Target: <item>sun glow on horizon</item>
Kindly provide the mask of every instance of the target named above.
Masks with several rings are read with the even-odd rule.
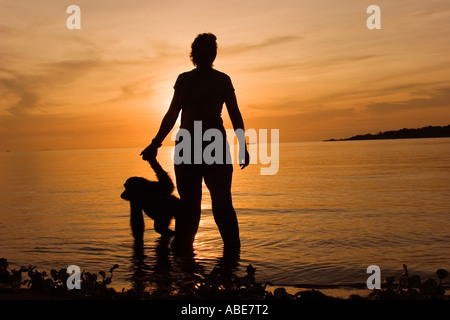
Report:
[[[450,75],[448,55],[450,44],[446,39],[450,26],[450,4],[438,2],[424,4],[420,0],[376,1],[382,11],[382,30],[368,30],[365,23],[368,16],[365,9],[372,3],[352,0],[338,5],[331,1],[301,2],[288,0],[280,2],[273,1],[212,3],[199,0],[192,2],[155,3],[146,1],[115,1],[113,6],[107,1],[76,1],[82,12],[81,30],[66,29],[66,4],[52,1],[37,2],[25,0],[18,3],[5,1],[0,4],[2,49],[0,67],[0,150],[25,150],[118,147],[145,145],[156,132],[172,98],[174,84],[178,74],[193,69],[189,56],[190,44],[198,33],[213,32],[218,38],[219,51],[214,67],[230,75],[247,128],[280,129],[280,141],[315,141],[406,127],[421,127],[429,125],[447,125],[450,118]],[[230,127],[228,116],[224,108],[224,122]]]

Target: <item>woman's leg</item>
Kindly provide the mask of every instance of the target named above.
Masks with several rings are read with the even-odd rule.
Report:
[[[215,221],[218,227],[224,243],[224,250],[238,252],[240,249],[240,242],[238,222],[236,214],[232,202],[231,190],[233,166],[230,164],[214,164],[212,165],[204,165],[204,169],[203,173],[206,185],[210,191],[212,203],[212,208]]]
[[[181,164],[179,165],[175,165],[175,169],[177,188],[181,201],[181,212],[178,213],[175,223],[175,237],[173,243],[174,250],[180,249],[180,251],[185,250],[192,250],[193,243],[198,229],[201,212],[202,186],[202,177],[200,165],[193,165]]]

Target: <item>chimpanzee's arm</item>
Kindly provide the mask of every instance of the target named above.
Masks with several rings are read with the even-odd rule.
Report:
[[[152,168],[157,176],[159,183],[159,188],[158,192],[159,192],[161,196],[167,196],[171,195],[174,190],[174,185],[171,179],[167,173],[161,166],[156,159],[153,159],[149,161],[149,162]]]

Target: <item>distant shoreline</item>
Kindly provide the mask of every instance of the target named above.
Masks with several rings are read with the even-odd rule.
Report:
[[[358,135],[347,138],[339,139],[333,139],[324,140],[325,142],[336,141],[342,141],[365,140],[379,140],[402,139],[432,138],[443,138],[450,137],[450,125],[442,127],[443,126],[429,126],[421,128],[414,129],[410,129],[404,128],[400,130],[381,132],[377,134],[370,134]]]

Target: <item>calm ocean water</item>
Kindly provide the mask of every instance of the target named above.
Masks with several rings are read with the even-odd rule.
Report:
[[[271,176],[260,176],[261,165],[253,165],[242,171],[235,166],[233,189],[233,198],[241,229],[242,251],[237,274],[242,275],[248,263],[257,268],[257,280],[271,282],[276,285],[294,286],[299,284],[330,285],[365,283],[367,266],[375,264],[381,267],[382,277],[402,274],[402,263],[408,264],[410,273],[433,277],[436,269],[450,267],[450,139],[417,139],[408,140],[295,143],[280,145],[280,166],[278,174]],[[147,218],[143,264],[136,266],[129,225],[129,203],[120,198],[124,181],[131,176],[155,177],[147,163],[139,158],[140,149],[107,149],[97,150],[22,152],[0,152],[0,256],[8,259],[12,268],[24,265],[37,265],[40,270],[58,269],[74,264],[87,271],[107,270],[116,263],[121,266],[115,272],[112,287],[129,288],[138,281],[143,286],[150,285],[155,277],[161,276],[161,267],[171,273],[177,273],[176,263],[170,255],[162,257],[157,245],[158,236],[152,229],[151,221]],[[221,239],[212,217],[209,193],[204,189],[202,220],[196,242],[196,262],[206,272],[212,271],[221,256]],[[163,167],[174,177],[171,161],[171,148],[162,148],[158,156]]]

